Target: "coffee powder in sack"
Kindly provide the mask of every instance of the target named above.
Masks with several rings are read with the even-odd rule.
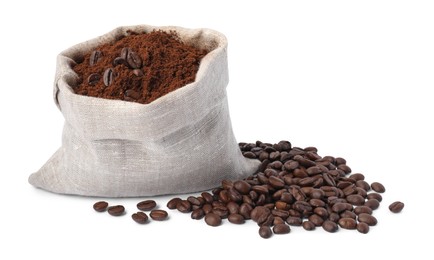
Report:
[[[222,34],[210,29],[189,29],[178,27],[139,26],[120,27],[102,36],[71,47],[58,55],[54,89],[54,98],[65,119],[61,146],[40,170],[30,176],[29,181],[32,185],[52,192],[90,196],[125,197],[186,193],[208,189],[218,186],[222,179],[240,179],[257,171],[259,160],[244,158],[239,149],[233,133],[229,114],[226,90],[228,81],[227,58],[227,40]],[[152,49],[153,41],[128,41],[128,37],[144,37],[142,34],[171,36],[162,42],[180,49],[188,47],[190,51],[179,51],[178,55],[186,55],[182,58],[169,58],[163,48],[159,51]],[[112,52],[105,52],[100,49],[112,48]],[[87,69],[81,68],[82,64],[88,65]]]

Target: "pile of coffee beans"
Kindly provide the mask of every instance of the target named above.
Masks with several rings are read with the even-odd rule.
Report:
[[[377,182],[368,183],[362,173],[352,173],[352,169],[348,166],[344,158],[318,155],[318,150],[314,147],[301,148],[292,146],[290,142],[284,141],[274,144],[257,141],[256,143],[239,143],[239,147],[246,158],[259,159],[261,163],[257,173],[245,179],[233,181],[223,180],[221,186],[209,192],[204,192],[199,196],[190,196],[186,199],[174,198],[167,203],[168,208],[191,214],[191,218],[196,220],[204,218],[207,225],[214,226],[222,225],[222,219],[227,219],[230,223],[241,224],[250,219],[257,223],[259,227],[259,235],[264,238],[268,238],[275,234],[285,234],[290,233],[290,226],[301,226],[308,231],[321,227],[328,232],[337,232],[339,228],[355,230],[365,234],[369,232],[369,227],[377,225],[377,220],[373,215],[373,211],[379,208],[385,188],[381,183]],[[389,210],[395,213],[400,212],[405,205],[399,201],[391,204]]]
[[[376,182],[369,184],[362,173],[352,173],[352,169],[348,166],[344,158],[318,155],[318,150],[314,147],[301,148],[292,146],[290,142],[284,141],[274,144],[257,141],[256,143],[239,143],[240,150],[245,157],[262,161],[256,174],[241,180],[223,180],[220,187],[214,189],[210,192],[203,192],[198,196],[189,196],[185,199],[177,197],[170,199],[167,203],[167,208],[190,214],[192,219],[197,220],[203,219],[207,225],[216,227],[221,225],[224,219],[233,224],[242,224],[249,220],[256,222],[259,227],[259,235],[263,238],[270,238],[273,234],[289,234],[292,226],[300,226],[309,232],[319,227],[328,232],[336,232],[340,229],[356,230],[361,233],[365,234],[369,232],[371,226],[375,226],[378,222],[372,213],[379,208],[382,199],[382,195],[386,190],[383,184]],[[149,218],[145,211],[151,211],[150,216],[153,220],[160,221],[168,218],[168,213],[163,210],[156,209],[157,203],[153,200],[146,200],[138,203],[137,207],[140,211],[132,214],[132,219],[140,224],[147,223]],[[103,212],[107,210],[110,215],[117,216],[124,215],[125,209],[122,205],[109,206],[106,201],[99,201],[92,207],[99,212]],[[397,201],[389,205],[389,210],[394,213],[400,213],[404,207],[404,203]]]
[[[143,211],[150,211],[149,215],[150,215],[151,219],[158,221],[162,221],[168,219],[168,214],[165,210],[155,209],[157,207],[157,203],[153,200],[146,200],[138,203],[137,206],[138,209],[141,210],[131,215],[132,219],[139,224],[143,224],[148,223],[149,216]],[[125,215],[125,208],[123,205],[119,205],[109,206],[108,202],[104,201],[97,201],[93,206],[94,210],[98,212],[103,212],[107,211],[110,215],[115,216],[120,216]]]

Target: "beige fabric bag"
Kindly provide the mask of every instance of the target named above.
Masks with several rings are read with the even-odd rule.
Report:
[[[54,98],[65,119],[62,141],[62,145],[39,171],[29,176],[29,181],[32,185],[52,192],[90,196],[123,197],[184,193],[206,190],[218,186],[222,179],[238,179],[254,173],[260,161],[243,158],[233,134],[229,115],[226,88],[228,81],[227,58],[227,41],[223,34],[207,29],[189,29],[177,27],[159,27],[140,25],[141,26],[120,27],[100,37],[74,46],[59,54],[54,89]],[[70,67],[78,60],[101,44],[114,41],[129,30],[140,32],[149,32],[155,29],[175,30],[184,42],[210,51],[202,60],[195,81],[146,105],[130,102],[90,97],[74,94],[71,88],[78,78]]]

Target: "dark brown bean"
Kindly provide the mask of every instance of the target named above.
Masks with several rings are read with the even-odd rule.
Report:
[[[343,218],[339,219],[338,223],[341,228],[348,229],[356,229],[357,225],[357,223],[355,219],[351,218]]]
[[[200,206],[201,204],[200,199],[199,201],[196,197],[192,196],[189,196],[187,199],[187,201],[189,201],[191,205],[195,205]]]
[[[382,201],[382,197],[381,194],[377,193],[369,193],[367,196],[367,198],[368,200],[375,199],[380,202]]]
[[[204,204],[202,208],[205,214],[205,215],[211,212],[212,212],[212,205],[210,204]]]
[[[365,202],[364,206],[370,207],[372,210],[376,210],[380,205],[379,201],[375,199],[369,199],[369,200]]]
[[[345,164],[341,164],[339,165],[338,165],[337,169],[341,170],[346,174],[352,173],[351,172],[351,168]]]
[[[372,184],[371,182],[371,186],[372,190],[373,190],[379,193],[383,193],[385,192],[385,188],[381,183],[377,182],[373,182]]]
[[[300,217],[289,216],[286,220],[287,223],[292,226],[300,226],[302,223],[302,218]]]
[[[325,202],[319,199],[313,199],[309,200],[310,205],[312,205],[314,207],[325,207],[326,203],[325,205]]]
[[[222,221],[221,217],[214,213],[207,213],[205,217],[205,222],[210,226],[217,226],[221,225]]]
[[[241,180],[233,183],[233,186],[239,193],[244,194],[248,194],[250,192],[251,186],[249,183],[243,180]]]
[[[356,186],[361,188],[365,190],[365,191],[369,191],[371,188],[370,186],[366,181],[362,180],[357,180],[355,184]]]
[[[352,205],[348,203],[337,203],[332,206],[332,210],[337,213],[340,213],[346,210],[352,210]]]
[[[142,201],[137,204],[137,207],[138,209],[143,211],[147,211],[151,210],[155,208],[157,204],[156,203],[154,200],[144,200],[146,201]]]
[[[202,219],[204,217],[205,213],[203,209],[199,208],[198,208],[194,210],[193,210],[191,214],[191,218],[197,220]]]
[[[273,227],[273,230],[274,234],[286,234],[290,233],[290,227],[288,225],[284,224],[278,224]]]
[[[248,151],[250,152],[247,152],[243,153],[243,156],[250,159],[256,159],[256,155],[252,152]]]
[[[330,216],[329,214],[328,220],[332,221],[336,223],[337,223],[340,218],[340,216],[336,213],[332,212],[331,214],[330,212]]]
[[[401,212],[404,207],[404,203],[400,202],[401,201],[396,201],[389,205],[389,210],[394,213],[398,213]]]
[[[364,180],[365,178],[365,176],[363,174],[359,173],[354,173],[350,175],[349,178],[354,179],[356,182],[360,180]]]
[[[322,226],[325,231],[332,233],[336,232],[338,229],[338,227],[336,223],[332,221],[328,220],[324,221],[324,222]]]
[[[173,198],[167,202],[167,208],[171,209],[175,209],[177,208],[177,204],[181,201],[182,201],[182,199],[177,197],[175,198]]]
[[[370,228],[369,229],[369,225],[363,222],[360,222],[357,224],[357,228],[358,232],[363,233],[361,234],[365,234],[368,233]]]
[[[142,60],[140,56],[135,52],[130,50],[127,55],[126,61],[127,61],[128,66],[132,69],[140,69],[142,66]]]
[[[100,201],[96,202],[93,206],[93,209],[98,212],[103,212],[107,210],[108,204],[106,201]]]
[[[142,212],[138,212],[133,214],[132,215],[132,219],[136,222],[140,224],[145,224],[148,220],[148,215],[147,217],[146,213]]]
[[[346,198],[347,201],[351,204],[359,206],[364,204],[365,203],[365,199],[362,196],[354,194],[352,195],[348,195]]]
[[[271,186],[277,189],[283,188],[285,184],[283,180],[279,178],[274,176],[270,176],[269,178],[269,182]]]
[[[318,207],[314,209],[313,212],[318,215],[324,219],[326,219],[329,215],[328,211],[324,208],[322,207]]]
[[[314,226],[320,226],[324,223],[324,219],[320,216],[316,214],[311,214],[313,215],[309,216],[308,220],[313,223],[316,225]]]
[[[373,211],[370,207],[366,206],[359,206],[354,209],[354,213],[358,215],[362,213],[372,214],[373,212]]]
[[[363,222],[369,225],[369,226],[373,226],[377,224],[377,220],[374,216],[364,213],[360,213],[358,216],[358,220],[359,222]]]
[[[336,157],[335,159],[336,165],[339,165],[337,166],[344,164],[346,164],[346,160],[345,159],[340,157]]]
[[[226,206],[219,205],[221,206],[214,206],[212,210],[212,213],[219,215],[222,219],[227,218],[229,214],[229,212]]]
[[[259,234],[262,238],[266,239],[271,237],[272,235],[272,231],[270,227],[268,226],[261,226],[259,229]]]
[[[243,224],[245,221],[243,216],[239,214],[235,213],[234,214],[230,214],[228,217],[228,221],[234,224]]]
[[[263,206],[258,206],[254,208],[253,209],[251,212],[250,217],[254,222],[261,223],[265,221],[269,214],[270,216],[271,212],[268,208],[267,208]]]
[[[253,209],[253,208],[250,204],[244,203],[243,202],[240,206],[239,212],[245,219],[249,219],[251,218],[250,216]]]
[[[191,212],[191,203],[189,201],[185,200],[180,200],[182,201],[178,202],[176,207],[178,211],[182,212],[183,213],[187,213]]]
[[[275,216],[274,218],[273,225],[282,224],[286,222],[280,217],[277,217]]]
[[[357,217],[357,216],[353,211],[349,211],[347,210],[343,212],[340,215],[341,218],[349,218],[356,219]]]
[[[108,213],[113,216],[120,216],[124,214],[125,210],[124,206],[120,205],[116,205],[108,207]]]
[[[315,224],[309,221],[304,221],[302,225],[305,230],[310,231],[314,230],[316,228]]]
[[[152,210],[150,213],[150,217],[154,220],[159,221],[166,220],[168,216],[168,213],[164,210]]]

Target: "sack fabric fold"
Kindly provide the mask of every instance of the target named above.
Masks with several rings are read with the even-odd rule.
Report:
[[[255,172],[259,164],[258,160],[247,159],[242,156],[232,130],[229,113],[226,89],[228,82],[227,55],[227,40],[221,33],[208,29],[189,29],[178,27],[158,27],[145,25],[118,28],[102,36],[71,47],[58,55],[54,89],[54,99],[65,119],[61,146],[43,166],[28,178],[31,185],[56,193],[108,197],[131,197],[169,194],[188,193],[210,189],[219,185],[222,179],[240,179]],[[72,70],[73,64],[99,45],[114,41],[127,34],[128,29],[135,32],[149,32],[153,30],[176,31],[184,43],[210,51],[202,60],[194,82],[172,92],[148,104],[98,98],[74,94],[73,87],[77,83],[78,75]]]

